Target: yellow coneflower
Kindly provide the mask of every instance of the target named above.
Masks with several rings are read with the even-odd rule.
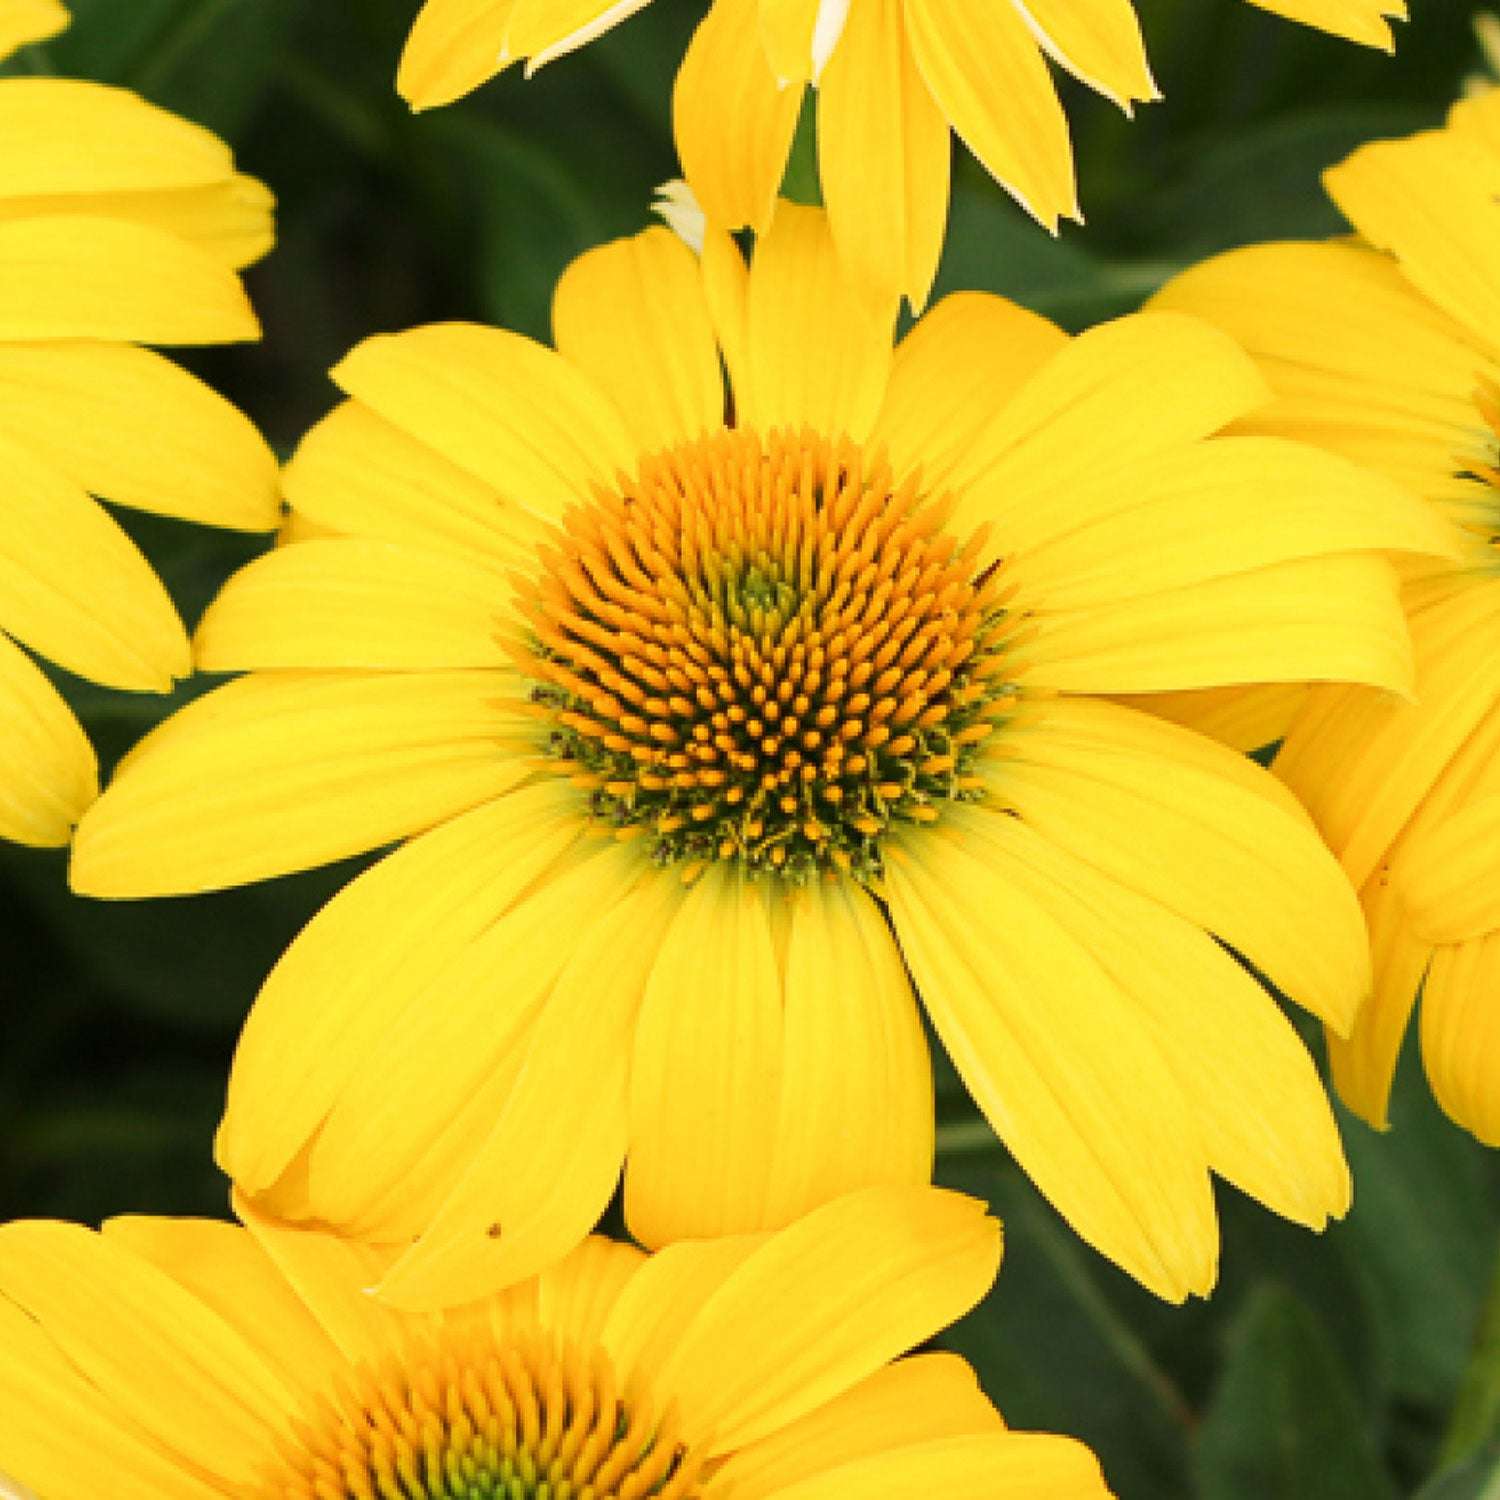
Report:
[[[873,1189],[827,1206],[780,1232],[678,1246],[655,1256],[593,1237],[560,1263],[503,1294],[435,1316],[393,1312],[365,1295],[383,1257],[323,1232],[288,1229],[245,1209],[245,1228],[207,1220],[121,1217],[96,1233],[71,1224],[21,1221],[0,1228],[0,1469],[48,1498],[107,1494],[120,1500],[361,1500],[594,1496],[606,1500],[851,1500],[923,1489],[1008,1500],[1105,1500],[1109,1493],[1089,1449],[1066,1437],[1008,1431],[961,1358],[940,1352],[897,1358],[953,1321],[985,1294],[1000,1258],[999,1230],[977,1202],[933,1189]]]
[[[1326,187],[1365,243],[1273,244],[1234,252],[1189,271],[1161,294],[1159,305],[1189,309],[1225,326],[1257,357],[1278,398],[1243,425],[1254,432],[1294,436],[1359,459],[1421,496],[1467,540],[1456,564],[1406,567],[1405,595],[1419,671],[1416,702],[1327,685],[1314,690],[1288,732],[1275,768],[1303,799],[1362,895],[1375,953],[1376,995],[1347,1039],[1330,1038],[1334,1078],[1348,1104],[1372,1124],[1384,1125],[1396,1057],[1421,985],[1423,1058],[1437,1098],[1451,1116],[1489,1144],[1500,1144],[1500,847],[1494,837],[1494,796],[1500,792],[1500,117],[1500,94],[1490,92],[1456,106],[1445,129],[1364,146],[1325,176]]]
[[[933,1131],[928,1057],[906,969],[974,1095],[1021,1164],[1083,1235],[1163,1297],[1208,1290],[1218,1246],[1210,1168],[1289,1217],[1320,1227],[1349,1191],[1328,1104],[1291,1025],[1220,940],[1338,1029],[1348,1028],[1369,981],[1365,933],[1349,886],[1284,788],[1230,751],[1099,695],[1322,675],[1406,689],[1409,647],[1385,547],[1443,550],[1447,534],[1424,507],[1344,461],[1290,442],[1210,436],[1266,395],[1248,359],[1215,329],[1176,315],[1134,316],[1075,338],[999,298],[969,294],[942,302],[899,344],[841,279],[823,214],[785,204],[749,269],[728,237],[709,236],[702,263],[661,227],[582,256],[562,277],[553,311],[558,353],[498,329],[443,324],[365,341],[334,372],[349,398],[306,438],[284,478],[292,507],[333,535],[282,547],[233,579],[206,615],[197,644],[205,668],[251,672],[182,711],[138,747],[79,830],[73,880],[92,895],[143,896],[251,881],[414,836],[316,917],[272,975],[246,1025],[218,1147],[224,1168],[264,1206],[378,1241],[420,1240],[389,1274],[385,1295],[412,1303],[465,1297],[533,1271],[591,1227],[625,1166],[625,1213],[644,1244],[765,1227],[861,1183],[926,1179]]]
[[[846,267],[868,291],[903,293],[919,308],[930,292],[943,239],[949,192],[950,132],[956,132],[1001,185],[1053,232],[1061,218],[1079,218],[1069,134],[1047,59],[1126,110],[1159,97],[1130,0],[790,0],[714,0],[692,40],[675,83],[674,129],[685,173],[711,221],[725,228],[768,228],[807,85],[817,86],[819,169],[833,234]],[[462,96],[514,61],[529,72],[593,39],[645,6],[642,0],[429,0],[417,18],[399,69],[397,88],[415,108],[430,108]],[[1370,46],[1391,49],[1389,18],[1405,17],[1405,0],[1251,0],[1264,8]]]
[[[134,546],[92,497],[232,528],[263,529],[276,524],[275,459],[246,419],[202,384],[141,344],[202,344],[259,336],[236,271],[271,245],[270,198],[260,184],[236,174],[228,151],[215,137],[119,89],[51,78],[0,79],[0,471],[4,472],[5,520],[0,562],[0,837],[37,845],[62,844],[98,787],[94,753],[68,706],[23,647],[69,671],[118,689],[163,690],[192,665],[185,631],[163,587]],[[67,17],[58,6],[7,4],[0,12],[0,53],[61,28]]]

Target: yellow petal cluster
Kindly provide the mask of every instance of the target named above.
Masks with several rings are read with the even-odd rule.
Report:
[[[936,272],[948,212],[950,132],[956,134],[1007,192],[1054,234],[1062,218],[1080,219],[1068,126],[1048,66],[1049,61],[1125,110],[1159,97],[1131,0],[788,0],[713,0],[685,53],[672,97],[675,134],[686,177],[713,224],[768,230],[807,86],[817,90],[818,167],[832,232],[847,274],[870,296],[905,295],[915,308],[924,305]],[[416,19],[398,70],[398,90],[418,110],[453,102],[514,61],[528,72],[582,45],[641,9],[647,0],[427,0]],[[1405,17],[1405,0],[1251,0],[1268,10],[1370,46],[1391,49],[1389,19]]]
[[[1500,1144],[1500,912],[1495,909],[1494,799],[1500,792],[1500,582],[1496,569],[1500,511],[1500,93],[1488,92],[1455,106],[1445,128],[1363,147],[1325,175],[1327,190],[1362,238],[1356,243],[1262,245],[1230,253],[1185,273],[1161,293],[1156,304],[1210,318],[1256,356],[1276,398],[1240,425],[1243,431],[1307,440],[1371,467],[1425,500],[1463,542],[1454,562],[1403,563],[1404,595],[1416,656],[1417,698],[1411,702],[1341,687],[1315,686],[1291,716],[1275,769],[1306,804],[1361,895],[1375,954],[1376,991],[1348,1036],[1329,1038],[1335,1082],[1352,1109],[1383,1126],[1396,1058],[1420,988],[1422,1053],[1436,1097],[1451,1116],[1488,1144]]]
[[[1074,338],[999,298],[965,294],[938,304],[901,342],[842,277],[827,217],[784,204],[749,265],[726,235],[710,233],[699,259],[662,228],[596,250],[569,267],[555,296],[556,351],[500,330],[449,323],[366,340],[333,373],[348,398],[307,436],[285,474],[286,495],[314,532],[243,569],[208,610],[195,644],[203,667],[249,674],[200,699],[143,742],[80,828],[72,877],[80,891],[117,897],[212,889],[402,842],[316,917],[271,975],[245,1027],[218,1144],[219,1161],[261,1208],[406,1250],[384,1272],[381,1294],[400,1306],[438,1306],[532,1275],[588,1232],[624,1174],[625,1214],[644,1244],[773,1228],[844,1190],[928,1177],[933,1125],[928,1055],[907,972],[975,1097],[1026,1171],[1088,1240],[1165,1298],[1209,1290],[1218,1252],[1210,1172],[1314,1228],[1348,1204],[1348,1173],[1315,1068],[1278,1008],[1227,947],[1343,1034],[1370,984],[1364,925],[1343,875],[1276,780],[1205,738],[1107,700],[1112,695],[1324,678],[1410,691],[1411,655],[1388,553],[1452,555],[1445,523],[1383,479],[1287,439],[1217,435],[1266,399],[1264,382],[1225,335],[1176,313],[1130,317]]]
[[[87,82],[17,77],[0,80],[0,467],[5,473],[6,524],[0,551],[0,704],[8,729],[0,746],[0,836],[32,844],[61,844],[97,789],[94,754],[77,722],[28,651],[95,683],[136,691],[161,691],[191,669],[189,645],[175,608],[144,558],[94,498],[221,526],[263,530],[276,522],[275,460],[250,423],[218,395],[144,344],[203,344],[255,338],[260,332],[236,273],[271,244],[271,199],[260,183],[236,173],[228,150],[214,136],[123,91]],[[26,5],[6,9],[35,39],[66,16]]]

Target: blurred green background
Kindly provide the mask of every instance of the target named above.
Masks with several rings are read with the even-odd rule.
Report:
[[[1470,1362],[1500,1236],[1500,1165],[1435,1111],[1411,1056],[1405,1059],[1388,1136],[1344,1119],[1357,1203],[1347,1222],[1316,1239],[1223,1190],[1223,1283],[1212,1301],[1174,1310],[1153,1301],[1079,1243],[993,1144],[947,1069],[941,1070],[941,1178],[990,1199],[1007,1223],[1007,1264],[995,1292],[952,1335],[1014,1424],[1070,1431],[1093,1443],[1121,1500],[1368,1500],[1500,1498],[1493,1394]],[[324,372],[360,336],[435,318],[484,318],[545,337],[551,286],[569,258],[597,241],[641,227],[653,186],[676,172],[668,129],[669,82],[702,0],[665,0],[528,83],[510,74],[451,109],[414,119],[391,90],[395,61],[418,0],[75,0],[71,32],[12,61],[7,71],[54,71],[124,84],[221,132],[280,198],[280,247],[247,278],[267,332],[262,345],[192,356],[188,362],[244,406],[283,455],[334,399]],[[1166,103],[1141,109],[1135,122],[1065,82],[1088,224],[1049,240],[960,152],[940,291],[969,286],[1002,292],[1074,328],[1132,308],[1178,266],[1251,239],[1340,233],[1342,225],[1319,191],[1318,172],[1363,139],[1433,125],[1480,60],[1466,8],[1455,0],[1417,0],[1394,59],[1362,51],[1227,0],[1137,0]],[[0,1216],[55,1215],[94,1221],[120,1211],[223,1213],[226,1193],[208,1152],[235,1032],[260,980],[298,927],[351,873],[346,866],[215,897],[110,906],[69,896],[62,856],[0,845],[0,947],[7,1026],[0,1062]],[[125,516],[191,622],[228,572],[265,542]],[[109,693],[66,682],[107,764],[177,701]]]

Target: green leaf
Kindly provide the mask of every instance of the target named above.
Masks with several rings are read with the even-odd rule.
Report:
[[[1392,1500],[1396,1493],[1380,1464],[1350,1379],[1319,1319],[1294,1294],[1267,1282],[1246,1302],[1230,1333],[1227,1362],[1198,1434],[1196,1462],[1202,1500]]]

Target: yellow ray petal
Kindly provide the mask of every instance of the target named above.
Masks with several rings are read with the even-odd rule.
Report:
[[[1435,130],[1402,139],[1369,143],[1323,175],[1325,187],[1340,209],[1374,247],[1394,253],[1407,280],[1494,350],[1500,349],[1500,256],[1494,251],[1500,227],[1500,159],[1464,134]]]
[[[730,234],[714,226],[707,226],[701,258],[704,291],[732,389],[737,394],[749,385],[747,338],[748,268],[738,246]]]
[[[604,1326],[617,1300],[645,1261],[645,1256],[637,1247],[595,1235],[539,1276],[538,1301],[542,1321],[564,1344],[571,1340],[575,1347],[589,1347],[601,1344]]]
[[[331,372],[335,383],[381,416],[517,503],[551,518],[572,502],[591,494],[594,484],[610,484],[618,471],[634,472],[636,453],[616,412],[591,382],[550,349],[509,331],[466,324],[434,324],[396,334],[375,336],[359,344]]]
[[[988,0],[907,0],[905,11],[917,67],[949,123],[996,180],[1040,223],[1055,234],[1060,217],[1079,219],[1070,140],[1066,120],[1038,44],[1016,5]]]
[[[1048,320],[1002,298],[981,292],[951,293],[927,311],[896,347],[885,399],[870,440],[872,446],[885,446],[898,475],[920,470],[925,485],[942,490],[957,469],[970,463],[974,448],[1011,396],[1052,356],[1069,343],[1069,337]]]
[[[104,1237],[158,1268],[204,1303],[268,1363],[289,1388],[308,1401],[346,1364],[346,1358],[297,1296],[252,1235],[241,1227],[214,1220],[133,1215],[109,1219],[100,1228]]]
[[[771,1500],[789,1486],[850,1462],[934,1439],[997,1432],[1005,1428],[999,1413],[984,1395],[971,1368],[963,1359],[950,1353],[932,1352],[913,1356],[885,1366],[837,1398],[729,1457],[707,1487],[706,1496],[733,1495],[742,1500]]]
[[[0,534],[0,625],[29,647],[79,675],[116,687],[163,692],[190,670],[185,631],[163,586],[118,525],[81,488],[0,432],[0,469],[5,475],[5,525]]]
[[[1093,608],[1234,573],[1271,568],[1286,561],[1357,551],[1402,552],[1457,559],[1459,539],[1455,530],[1431,508],[1368,471],[1306,445],[1267,437],[1230,437],[1198,443],[1156,456],[1128,479],[1068,495],[1031,531],[1016,579],[1026,597],[1046,609]]]
[[[644,7],[648,0],[516,0],[511,10],[504,47],[504,55],[527,58],[526,74],[529,78],[537,69],[595,39]]]
[[[478,943],[529,884],[541,876],[578,835],[564,816],[575,790],[551,779],[492,801],[409,843],[354,881],[314,918],[283,955],[262,989],[242,1031],[230,1079],[227,1109],[216,1143],[217,1161],[249,1194],[261,1194],[274,1185],[317,1130],[344,1091],[360,1071],[383,1072],[379,1051],[408,1008],[422,1003],[453,956]]]
[[[171,1454],[141,1435],[108,1398],[100,1394],[30,1316],[14,1303],[0,1297],[0,1397],[6,1414],[5,1472],[41,1495],[108,1494],[118,1500],[223,1500],[222,1486],[196,1476]]]
[[[0,198],[143,191],[207,186],[229,179],[235,171],[229,149],[212,133],[125,90],[83,80],[44,78],[11,78],[0,89]]]
[[[317,1215],[364,1239],[407,1244],[438,1220],[452,1220],[451,1202],[457,1190],[472,1204],[486,1184],[466,1190],[504,1112],[511,1106],[523,1067],[536,1046],[537,1024],[549,993],[576,946],[557,937],[580,910],[608,910],[637,875],[636,865],[608,840],[586,840],[539,869],[534,829],[511,836],[512,862],[535,882],[529,893],[510,875],[491,882],[491,900],[507,900],[490,925],[470,942],[449,948],[434,961],[427,978],[383,1028],[366,1063],[349,1076],[325,1115],[307,1153],[306,1192]],[[498,1254],[484,1232],[517,1195],[507,1191],[503,1204],[481,1201],[474,1230],[491,1260]],[[599,1203],[560,1249],[570,1249],[596,1221],[618,1173],[621,1145]],[[439,1256],[422,1257],[430,1283]],[[568,1180],[565,1187],[588,1196],[588,1184]],[[469,1301],[470,1295],[454,1295],[444,1302]]]
[[[1270,392],[1249,358],[1225,334],[1201,321],[1172,313],[1143,313],[1097,326],[1072,339],[1036,371],[973,437],[969,452],[953,466],[949,483],[973,491],[962,502],[957,519],[974,525],[987,518],[1013,529],[1049,513],[1057,496],[1149,461],[1179,446],[1206,437],[1266,400]]]
[[[746,306],[745,379],[735,389],[741,422],[761,429],[808,426],[826,435],[846,434],[858,441],[867,436],[883,399],[890,366],[894,301],[875,308],[857,295],[841,272],[824,212],[785,202],[770,232],[758,241],[749,276]]]
[[[1394,49],[1394,37],[1385,18],[1406,19],[1408,10],[1403,0],[1249,0],[1260,8],[1347,39],[1389,52]]]
[[[74,1225],[19,1220],[0,1229],[0,1293],[43,1325],[48,1335],[98,1393],[140,1428],[229,1486],[249,1485],[272,1452],[269,1434],[284,1422],[293,1396],[273,1370],[218,1316],[160,1270],[108,1239]]]
[[[925,303],[937,270],[948,207],[950,150],[948,124],[917,70],[906,36],[901,0],[870,0],[852,6],[842,37],[823,74],[819,90],[817,128],[819,172],[833,237],[843,264],[873,303],[904,294],[917,310]]]
[[[765,1223],[779,1226],[841,1193],[878,1182],[928,1182],[932,1169],[933,1109],[930,1060],[916,1005],[896,947],[874,904],[852,883],[841,881],[801,890],[793,902],[785,963],[781,1092]]]
[[[1452,944],[1479,938],[1500,927],[1500,796],[1479,797],[1440,821],[1413,829],[1396,874],[1397,891],[1414,934],[1426,942]]]
[[[1436,1099],[1447,1114],[1488,1146],[1500,1146],[1500,1006],[1495,1003],[1500,986],[1500,933],[1492,933],[1436,949],[1424,988],[1421,1005],[1421,1035],[1423,1062]]]
[[[59,0],[9,0],[0,22],[0,61],[24,45],[45,40],[66,28],[70,21],[69,13]]]
[[[624,1161],[628,1128],[627,1090],[631,1031],[657,946],[682,897],[671,875],[649,870],[634,892],[626,891],[643,873],[637,859],[612,848],[594,862],[592,890],[573,894],[572,911],[590,913],[589,927],[572,949],[539,1018],[515,1084],[486,1138],[422,1238],[393,1268],[380,1287],[380,1296],[400,1307],[438,1306],[468,1300],[537,1273],[579,1244],[607,1207]],[[558,913],[536,927],[532,942],[557,949]]]
[[[813,43],[823,0],[759,0],[758,10],[759,34],[766,58],[776,79],[783,84],[811,82],[814,78]]]
[[[590,251],[571,262],[556,286],[552,314],[556,348],[610,396],[641,452],[649,452],[708,434],[724,425],[725,395],[716,343],[696,257],[669,229],[659,226]]]
[[[1017,649],[1027,682],[1066,691],[1134,693],[1269,681],[1346,680],[1368,683],[1408,696],[1414,689],[1412,656],[1394,572],[1385,558],[1370,553],[1293,559],[1280,565],[1088,609],[1036,612],[1033,638]]]
[[[781,1084],[783,1039],[782,980],[773,943],[767,890],[716,861],[683,896],[674,920],[655,955],[636,1027],[630,1078],[630,1150],[625,1183],[625,1213],[633,1236],[651,1249],[679,1238],[734,1233],[764,1227]]]
[[[225,586],[201,620],[194,642],[199,668],[209,671],[285,668],[418,669],[502,667],[509,661],[496,628],[507,612],[512,587],[499,573],[457,556],[360,538],[341,538],[283,546],[243,567]]]
[[[928,1487],[951,1500],[1040,1500],[1043,1496],[1066,1500],[1109,1500],[1110,1494],[1093,1453],[1079,1441],[1049,1434],[1008,1432],[937,1439],[850,1462],[822,1474],[796,1482],[777,1492],[777,1500],[901,1500]]]
[[[489,79],[514,59],[504,53],[504,42],[515,0],[427,0],[415,19],[401,57],[396,80],[397,91],[416,110],[424,110],[455,101]]]
[[[1368,883],[1360,894],[1369,929],[1375,982],[1371,997],[1361,1008],[1347,1039],[1328,1031],[1325,1036],[1333,1082],[1343,1102],[1375,1129],[1386,1129],[1388,1101],[1399,1053],[1420,985],[1432,953],[1431,945],[1420,942],[1412,933],[1389,880],[1379,876]]]
[[[390,1253],[321,1229],[300,1229],[258,1211],[241,1193],[234,1194],[234,1208],[249,1233],[331,1343],[345,1365],[376,1361],[400,1350],[410,1333],[411,1323],[382,1306],[367,1293],[391,1259]]]
[[[1098,701],[1060,699],[1036,708],[1036,718],[1014,736],[1015,753],[993,777],[997,795],[1038,831],[1119,883],[1148,896],[1231,944],[1295,1001],[1345,1033],[1371,984],[1366,934],[1354,893],[1305,818],[1275,791],[1270,776],[1224,747],[1153,717]]]
[[[247,530],[270,530],[279,522],[277,460],[251,423],[231,404],[161,355],[126,345],[90,343],[0,344],[0,428],[85,489],[120,504],[209,524]]]
[[[1497,155],[1500,155],[1500,95],[1494,88],[1486,88],[1462,98],[1450,108],[1446,123],[1448,128],[1477,140]]]
[[[1123,706],[1158,715],[1243,752],[1254,751],[1282,739],[1301,706],[1307,689],[1301,683],[1274,683],[1136,695],[1114,695]]]
[[[760,43],[758,0],[715,0],[694,33],[675,80],[672,104],[674,134],[683,171],[711,226],[733,230],[747,225],[762,233],[769,226],[800,110],[803,88],[779,85]]]
[[[175,345],[209,344],[257,339],[261,330],[235,273],[203,250],[152,226],[95,217],[59,215],[0,223],[0,340],[59,339],[100,339]]]
[[[725,1453],[754,1442],[843,1393],[895,1357],[952,1322],[981,1298],[993,1280],[1000,1256],[999,1228],[973,1199],[928,1187],[869,1188],[819,1208],[785,1230],[767,1237],[700,1303],[660,1373],[661,1387],[676,1392],[686,1433],[712,1435],[712,1451]],[[878,1320],[861,1315],[874,1305],[881,1310]]]
[[[455,671],[423,674],[277,674],[242,678],[189,704],[146,738],[120,767],[113,782],[79,826],[71,877],[77,890],[105,897],[153,895],[217,889],[321,864],[411,835],[501,794],[528,773],[525,756],[495,753],[508,725],[495,673]],[[275,838],[267,838],[267,817],[275,818]]]
[[[1148,64],[1138,18],[1130,0],[1025,0],[1021,13],[1031,23],[1038,42],[1050,57],[1089,87],[1131,113],[1132,104],[1161,98]]]
[[[1347,1210],[1352,1189],[1333,1115],[1310,1055],[1267,992],[1204,931],[1102,875],[1015,819],[964,809],[956,823],[984,859],[997,859],[1066,926],[1076,941],[1091,948],[1128,998],[1136,1023],[1151,1037],[1181,1090],[1213,1171],[1274,1211],[1318,1231]]]
[[[960,829],[903,840],[886,865],[888,900],[897,936],[939,1035],[979,1106],[1024,1171],[1085,1239],[1160,1296],[1174,1302],[1209,1291],[1215,1280],[1218,1244],[1205,1149],[1181,1091],[1120,989],[1087,945],[1078,941],[1033,889],[1013,858],[1002,858],[995,842],[966,839]]]
[[[492,488],[356,401],[344,401],[307,433],[284,471],[283,488],[288,501],[302,517],[333,532],[455,552],[508,569],[527,562],[533,556],[525,540],[537,533],[537,521]]]
[[[1432,608],[1411,611],[1409,621],[1421,698],[1414,705],[1352,688],[1320,687],[1311,692],[1302,712],[1291,726],[1275,764],[1276,772],[1310,808],[1320,829],[1356,886],[1364,886],[1448,762],[1491,716],[1500,691],[1500,659],[1485,645],[1500,619],[1500,597],[1485,580],[1475,580]]]
[[[0,634],[0,715],[7,729],[0,741],[0,838],[38,846],[59,846],[67,844],[74,825],[98,792],[98,769],[93,749],[71,711],[33,661]]]

